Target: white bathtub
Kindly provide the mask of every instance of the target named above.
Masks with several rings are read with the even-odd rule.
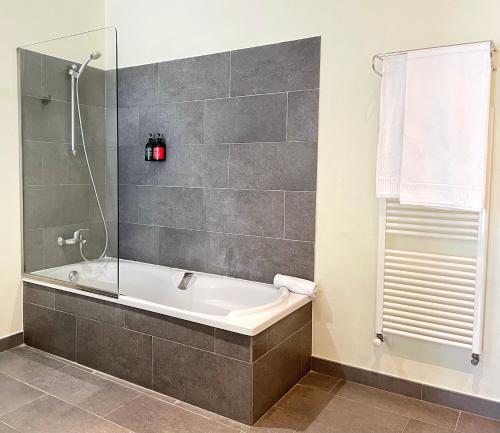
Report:
[[[305,296],[289,292],[286,288],[277,288],[272,285],[196,272],[186,291],[178,289],[176,284],[184,270],[125,260],[120,260],[119,269],[116,259],[105,259],[94,262],[73,264],[35,272],[35,275],[70,283],[69,274],[74,271],[78,272],[78,279],[74,284],[116,293],[117,278],[119,270],[120,293],[117,299],[85,291],[88,296],[203,324],[251,336],[259,333],[307,303],[310,299]],[[82,294],[77,288],[47,280],[41,281],[34,276],[25,275],[23,280],[59,289]]]

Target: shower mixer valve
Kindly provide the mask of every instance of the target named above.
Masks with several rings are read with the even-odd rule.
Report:
[[[85,229],[81,228],[83,229],[79,229],[74,232],[72,238],[65,239],[62,237],[58,237],[57,242],[59,246],[70,245],[84,244],[87,242],[83,237],[81,232],[86,231],[90,230],[89,229]]]

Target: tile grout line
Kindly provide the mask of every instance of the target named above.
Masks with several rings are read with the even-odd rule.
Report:
[[[69,367],[78,368],[69,364],[66,364],[59,368],[55,368],[51,367],[49,367],[55,371],[50,371],[39,376],[28,381],[24,381],[22,382],[26,384],[35,387],[32,383],[40,379],[44,376],[45,376],[54,372],[59,372],[68,368]],[[87,371],[86,370],[79,368],[79,370],[83,371]]]
[[[96,109],[100,110],[104,110],[109,109],[106,107],[97,105],[83,104],[82,102],[81,107],[86,108]],[[31,99],[40,100],[43,96],[44,95],[40,96],[28,93],[25,93],[21,96],[26,97]],[[51,102],[56,102],[66,104],[70,104],[71,100],[60,99],[52,97],[51,98]],[[218,98],[221,99],[227,99],[225,98]],[[261,96],[259,95],[254,95],[257,96]]]
[[[63,402],[77,409],[87,413],[100,419],[106,422],[107,422],[124,429],[128,431],[129,432],[133,433],[132,431],[118,424],[90,411],[86,409],[69,402],[48,392],[44,391],[41,389],[34,386],[32,386],[36,389],[40,391],[45,392],[45,396],[49,396],[55,399]]]
[[[202,197],[201,204],[201,227],[200,231],[206,232],[205,231],[205,222],[206,214],[205,210],[206,202],[206,194],[207,188],[202,188],[201,199]]]
[[[366,403],[352,398],[335,394],[336,397],[338,397],[367,406],[372,407],[385,412],[398,415],[407,417],[422,422],[436,426],[450,430],[447,426],[442,425],[438,424],[434,424],[428,421],[424,421],[418,418],[415,418],[412,416],[401,415],[400,413],[379,407],[370,403]],[[422,401],[420,400],[415,398],[400,394],[395,393],[377,388],[367,385],[360,384],[356,382],[346,381],[346,382],[368,387],[377,390],[391,394],[397,395],[403,399],[409,399],[418,401]],[[423,401],[421,402],[428,404],[442,407],[446,409],[458,412],[460,412],[455,409],[447,406],[444,406],[433,403]]]
[[[285,140],[287,143],[288,139],[288,125],[289,107],[289,93],[287,90],[286,95],[286,105],[285,130]]]
[[[265,192],[281,192],[304,193],[317,193],[313,190],[301,190],[279,189],[267,189],[245,188],[218,187],[197,186],[175,185],[166,185],[144,184],[132,184],[122,183],[118,186],[132,186],[140,188],[150,188],[152,187],[166,189],[201,189],[220,190],[224,191],[228,190],[235,191]],[[85,186],[89,186],[89,184],[62,184],[60,185],[55,185],[55,186],[78,185]],[[52,185],[31,185],[34,186],[54,186]]]
[[[202,418],[215,422],[226,427],[228,427],[240,433],[245,433],[242,431],[228,423],[223,422],[219,417],[224,417],[208,410],[191,404],[180,400],[176,400],[172,405],[178,408],[195,415]],[[187,407],[181,406],[177,404],[178,402],[187,404],[187,405],[195,407],[211,414],[215,414],[215,417],[211,417],[210,415],[206,415],[196,411],[192,410]],[[226,418],[230,421],[240,422],[239,421],[233,420]]]
[[[143,227],[160,228],[164,228],[176,230],[180,230],[200,232],[219,234],[224,234],[230,236],[248,237],[255,238],[261,238],[273,240],[292,242],[295,242],[314,245],[316,243],[313,241],[302,240],[296,239],[292,239],[277,237],[268,236],[260,235],[247,234],[227,232],[221,232],[210,230],[197,229],[193,228],[180,227],[176,227],[161,225],[152,225],[141,223],[124,223],[122,224],[145,226]]]
[[[75,362],[78,363],[78,325],[79,319],[78,321],[78,316],[76,316],[75,323]],[[54,305],[54,309],[56,312],[55,307],[55,303]]]
[[[157,82],[157,87],[156,98],[158,105],[160,102],[160,63],[158,62],[154,64],[156,66]]]
[[[102,372],[95,369],[93,374],[102,379],[115,384],[136,392],[143,396],[146,396],[170,405],[174,405],[178,400],[173,397],[158,392],[153,389],[146,388],[123,379],[118,378],[107,373]],[[163,396],[171,398],[174,401],[170,402],[155,395],[157,393]]]
[[[70,313],[64,310],[60,310],[55,308],[49,307],[31,302],[27,301],[22,302],[38,307],[55,311],[77,318],[88,320],[95,322],[120,328],[122,328],[121,326],[116,324],[103,321],[100,320],[78,315],[73,313]],[[123,328],[132,332],[148,336],[151,336],[140,331],[134,330],[135,329]],[[106,301],[96,298],[92,298],[100,300],[104,302],[112,303],[118,306],[123,304],[114,303],[112,300]],[[63,357],[59,357],[67,362],[77,362]],[[49,353],[35,347],[33,348],[44,353]],[[60,289],[54,289],[65,293],[69,293],[74,294],[71,292],[66,292]],[[75,295],[80,296],[84,296],[86,295],[76,294]],[[57,356],[59,355],[49,354],[53,356]],[[32,347],[27,345],[30,349]],[[44,284],[40,283],[42,286]],[[114,299],[113,297],[109,299]]]
[[[190,146],[204,146],[207,148],[229,144],[238,145],[274,144],[281,144],[285,145],[290,144],[317,144],[317,140],[286,140],[274,141],[270,140],[260,141],[219,141],[211,143],[195,142],[194,140],[190,142],[185,142],[167,143],[167,146],[175,147]],[[52,141],[48,141],[33,139],[28,139],[24,142],[36,143],[66,145],[71,144],[66,142]],[[103,147],[106,147],[111,150],[115,150],[117,146],[112,147],[97,145],[89,145],[87,148],[91,147],[99,149]],[[120,144],[118,148],[135,148],[135,145],[127,144]],[[77,144],[77,146],[82,146],[81,144]],[[125,182],[120,184],[126,184]]]
[[[226,273],[225,276],[229,276],[230,271],[230,267],[229,265],[231,257],[230,255],[229,244],[229,237],[227,234],[223,234],[225,235],[225,242],[226,256],[226,260],[225,269]]]
[[[15,433],[20,433],[19,430],[16,429],[11,425],[4,421],[0,420],[0,427],[3,424],[4,425],[11,428]]]
[[[283,340],[281,341],[270,349],[269,348],[269,333],[267,333],[267,341],[268,339],[267,346],[267,351],[262,355],[254,361],[252,361],[252,364],[263,358],[265,356],[273,351],[300,332],[305,328],[311,324],[312,324],[312,321],[309,322],[302,326],[297,330]]]
[[[122,404],[116,408],[110,411],[103,415],[103,418],[107,419],[106,417],[110,415],[114,412],[119,410],[125,406],[129,404],[143,395],[140,393],[134,397],[129,401],[125,403]]]
[[[326,392],[331,393],[332,393],[335,388],[340,385],[343,380],[344,379],[339,378],[331,388]]]
[[[228,97],[231,97],[232,76],[232,51],[229,51],[229,88]]]
[[[201,144],[206,145],[206,118],[207,108],[207,104],[206,100],[203,100],[203,143]]]
[[[235,361],[246,364],[251,364],[251,362],[246,361],[228,356],[223,354],[213,352],[210,350],[208,350],[193,346],[183,343],[171,340],[168,340],[164,338],[156,336],[152,336],[156,339],[169,342],[169,343],[176,344],[196,350],[215,355],[219,356]],[[143,335],[147,335],[149,334],[145,334]]]
[[[435,403],[425,400],[421,400],[417,398],[402,394],[396,392],[390,391],[380,388],[375,387],[357,382],[352,382],[350,383],[354,383],[361,386],[367,387],[378,390],[382,392],[387,393],[394,395],[396,395],[403,399],[409,399],[415,401],[420,402],[426,405],[437,406],[451,410],[456,412],[460,412],[460,410],[449,406],[446,406],[442,404]]]
[[[455,427],[455,429],[453,430],[458,431],[459,420],[460,420],[462,414],[462,410],[460,410],[458,415]]]
[[[283,239],[286,239],[286,191],[283,191]]]
[[[231,161],[231,156],[232,144],[228,144],[228,149],[227,168],[227,187],[229,190],[231,186],[230,177],[231,169],[230,171]]]
[[[342,396],[338,395],[335,395],[334,398],[338,398],[353,402],[359,405],[367,407],[373,408],[387,414],[396,415],[403,417],[408,419],[407,423],[408,422],[413,419],[419,421],[421,420],[411,417],[412,416],[401,415],[400,413],[391,411],[375,406],[356,400]],[[442,428],[448,428],[441,425],[431,424]],[[429,423],[425,421],[420,421],[428,424],[430,424],[431,423]]]
[[[401,431],[401,433],[403,433],[407,430],[406,429],[408,426],[411,420],[411,419],[409,416],[406,422],[406,423]]]
[[[156,226],[157,230],[156,234],[157,242],[156,253],[157,255],[155,264],[159,265],[160,263],[160,227],[158,226]]]
[[[20,406],[1,414],[1,418],[3,418],[8,415],[26,406],[39,400],[48,395],[50,394],[43,392],[44,393],[40,396],[30,401],[25,403]],[[42,391],[37,388],[27,384],[24,382],[18,381],[33,388],[37,390],[38,391]],[[5,421],[1,420],[0,421],[5,423]],[[8,376],[11,377],[12,379],[12,376]]]
[[[44,92],[43,91],[44,86],[43,79],[43,67],[44,63],[42,55],[40,55],[40,91],[41,97]]]
[[[254,97],[276,95],[280,94],[300,92],[311,91],[318,91],[321,89],[318,87],[314,88],[310,88],[289,90],[276,91],[265,93],[259,93],[240,95],[235,95],[227,97],[216,97],[201,99],[190,99],[182,101],[160,102],[153,104],[151,104],[121,105],[122,108],[146,107],[150,107],[156,105],[183,104],[193,102],[212,101],[233,99],[242,98],[250,98]],[[26,96],[34,98],[39,99],[39,97],[27,95]],[[96,106],[95,108],[105,108]],[[63,102],[71,102],[69,101],[60,101]]]

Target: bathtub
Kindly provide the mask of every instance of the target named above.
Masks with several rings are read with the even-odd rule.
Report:
[[[306,304],[310,301],[308,297],[290,292],[285,288],[278,288],[272,285],[205,273],[195,272],[186,290],[177,289],[177,285],[185,270],[119,259],[119,267],[117,259],[102,259],[94,262],[84,262],[38,271],[26,276],[22,280],[74,293],[82,294],[78,287],[93,288],[116,295],[116,285],[118,276],[120,290],[117,298],[87,291],[87,296],[202,324],[250,336],[255,336]],[[43,282],[35,276],[44,277]],[[60,280],[61,284],[49,279]],[[70,282],[70,273],[74,278]]]

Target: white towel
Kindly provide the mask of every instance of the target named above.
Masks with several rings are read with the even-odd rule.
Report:
[[[376,177],[376,196],[386,198],[399,198],[400,184],[401,156],[403,140],[404,114],[406,79],[406,54],[386,56],[382,64],[383,72],[380,99],[380,122]]]
[[[413,51],[407,54],[406,94],[405,98],[403,150],[401,160],[401,180],[400,203],[454,209],[479,211],[484,207],[487,166],[489,110],[491,70],[490,42]]]
[[[309,296],[310,298],[314,298],[317,290],[317,285],[315,282],[295,277],[280,274],[276,274],[273,281],[274,286],[279,287],[285,287],[292,292]]]

